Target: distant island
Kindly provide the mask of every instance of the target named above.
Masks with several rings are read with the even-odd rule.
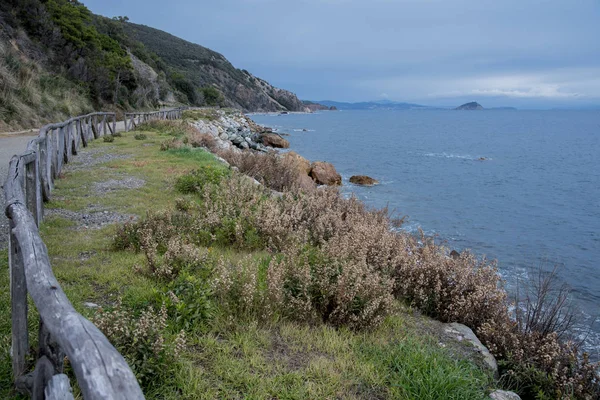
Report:
[[[470,103],[466,103],[454,109],[457,110],[482,110],[484,109],[479,103],[475,102],[468,102]]]

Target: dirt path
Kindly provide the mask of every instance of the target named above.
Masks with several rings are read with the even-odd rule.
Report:
[[[5,202],[3,186],[6,180],[7,172],[10,159],[13,155],[22,153],[30,140],[37,136],[39,130],[29,130],[16,133],[0,133],[0,205],[2,205],[0,212],[0,250],[6,248],[8,241],[8,221],[4,212],[4,206]],[[124,131],[124,121],[118,121],[116,127],[118,132]]]

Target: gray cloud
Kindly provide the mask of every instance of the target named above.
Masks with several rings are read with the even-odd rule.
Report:
[[[228,0],[212,1],[172,0],[167,7],[163,2],[151,0],[89,0],[85,3],[94,11],[107,16],[127,15],[135,22],[150,25],[221,52],[237,66],[247,69],[279,86],[293,90],[302,98],[350,100],[377,99],[384,93],[389,99],[417,101],[434,104],[447,103],[467,97],[509,104],[513,101],[529,107],[579,104],[600,102],[600,2],[593,0],[529,0],[479,1],[453,0]]]

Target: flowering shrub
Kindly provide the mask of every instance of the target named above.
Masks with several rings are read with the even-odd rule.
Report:
[[[252,177],[266,186],[279,192],[299,187],[306,191],[315,188],[311,178],[305,173],[303,173],[291,164],[291,160],[281,157],[275,153],[265,153],[243,152],[227,150],[223,151],[219,151],[218,155],[225,159],[229,164],[238,168],[240,172]]]
[[[116,247],[144,249],[150,266],[158,276],[174,276],[176,269],[161,269],[166,265],[152,260],[179,259],[166,253],[169,247],[172,254],[194,253],[192,244],[232,246],[241,249],[263,249],[274,253],[268,264],[246,259],[235,262],[222,260],[217,263],[211,280],[214,299],[231,317],[267,319],[279,317],[304,321],[322,320],[333,325],[359,329],[377,325],[390,311],[394,297],[403,300],[427,314],[442,321],[463,323],[472,328],[500,361],[505,381],[515,385],[523,394],[545,398],[598,398],[600,391],[596,365],[580,354],[576,345],[560,341],[556,334],[522,328],[511,319],[508,299],[494,264],[464,251],[458,258],[449,257],[445,249],[424,238],[420,241],[406,233],[389,230],[392,223],[386,210],[372,211],[355,198],[343,199],[336,189],[304,190],[297,187],[285,191],[281,197],[272,197],[265,189],[235,175],[216,184],[206,183],[198,193],[199,204],[180,204],[180,211],[152,214],[145,220],[121,227],[115,241]],[[172,238],[186,238],[191,247],[171,243]],[[168,265],[182,265],[186,263],[169,261]]]
[[[167,331],[167,310],[164,304],[157,313],[152,307],[148,307],[137,317],[130,311],[123,308],[120,300],[112,310],[106,310],[100,309],[92,321],[98,327],[125,358],[142,386],[149,386],[157,380],[161,380],[167,377],[171,367],[177,362],[177,358],[186,345],[185,333],[182,331],[172,339]]]

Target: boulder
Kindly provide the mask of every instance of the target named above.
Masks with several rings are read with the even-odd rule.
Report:
[[[500,390],[496,390],[490,394],[490,398],[494,400],[521,400],[520,396],[517,394],[513,392]]]
[[[310,176],[317,184],[333,186],[331,185],[341,185],[342,181],[341,177],[337,172],[332,164],[325,162],[319,162],[313,162],[311,167]]]
[[[262,134],[261,137],[262,142],[264,145],[276,148],[289,148],[289,142],[280,136],[276,134],[270,133],[266,133],[268,134]]]
[[[296,169],[303,174],[307,174],[307,177],[311,170],[311,165],[309,161],[295,152],[291,151],[283,155],[284,161],[292,167]]]
[[[446,325],[445,334],[459,341],[466,341],[472,345],[474,351],[480,354],[486,367],[493,373],[496,379],[498,376],[498,366],[495,358],[481,342],[470,328],[462,324],[456,323],[451,323]]]
[[[314,189],[316,185],[314,181],[307,175],[300,175],[298,179],[298,183],[299,187],[305,190],[307,190]]]
[[[354,184],[360,185],[371,186],[378,184],[379,184],[379,182],[373,178],[363,175],[355,175],[350,178],[350,182]]]

